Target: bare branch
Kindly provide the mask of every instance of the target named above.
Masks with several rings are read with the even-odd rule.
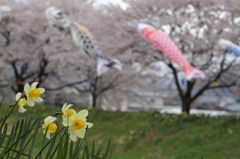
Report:
[[[69,83],[56,88],[44,88],[48,91],[53,91],[62,89],[66,87],[75,86],[73,85],[81,84],[85,82],[88,82],[89,80],[90,79],[86,79],[76,82]]]

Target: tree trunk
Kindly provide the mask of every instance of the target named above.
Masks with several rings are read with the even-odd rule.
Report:
[[[97,94],[96,96],[93,92],[92,97],[92,106],[93,108],[97,108]]]
[[[190,113],[190,110],[191,102],[188,101],[191,101],[187,98],[188,99],[182,99],[182,106],[181,104],[182,108],[182,114],[184,112],[188,114]]]
[[[14,93],[23,92],[24,88],[24,85],[22,83],[18,83],[17,85],[17,89],[19,91]]]

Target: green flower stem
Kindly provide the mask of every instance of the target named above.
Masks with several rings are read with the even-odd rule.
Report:
[[[23,98],[26,98],[26,96],[27,95],[23,94],[22,95],[17,101],[15,104],[12,104],[10,105],[4,110],[3,115],[5,114],[8,108],[12,107],[12,108],[8,114],[6,119],[9,117],[13,110],[16,106],[19,101]]]
[[[16,144],[26,135],[36,128],[37,127],[34,127],[29,130],[24,134],[20,137],[19,138],[19,139],[15,141],[3,155],[7,154],[15,144]]]
[[[60,141],[53,152],[51,157],[53,158],[53,157],[57,150],[60,144]],[[62,140],[68,129],[68,126],[61,138],[61,140]],[[64,128],[64,127],[63,126],[63,128]]]
[[[8,112],[7,119],[9,117],[13,110],[16,106],[17,104],[21,99],[21,98],[14,104],[12,104],[7,107],[6,108],[3,113],[3,116],[5,114],[8,108],[12,107],[12,108],[9,113]]]
[[[56,112],[50,115],[51,116],[56,116],[54,115],[64,114],[61,112]]]
[[[44,149],[51,143],[52,139],[56,138],[58,135],[65,127],[63,127],[60,131],[56,133],[54,137],[49,140],[48,142],[41,150],[34,159],[37,159],[38,156],[40,156]]]

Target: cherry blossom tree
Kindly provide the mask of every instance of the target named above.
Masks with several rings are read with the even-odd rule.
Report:
[[[233,89],[239,85],[239,74],[234,73],[233,69],[238,70],[236,69],[239,58],[225,50],[221,50],[217,45],[218,40],[221,38],[229,39],[238,45],[239,30],[240,20],[239,22],[240,13],[236,6],[240,2],[230,1],[203,1],[197,0],[193,1],[189,0],[173,1],[163,1],[151,0],[147,1],[141,0],[125,0],[124,2],[128,4],[128,8],[123,11],[119,7],[111,6],[105,7],[103,12],[109,17],[102,21],[107,27],[102,29],[108,30],[114,38],[109,40],[115,40],[118,47],[110,46],[106,49],[114,51],[118,54],[124,53],[130,57],[123,60],[127,63],[139,62],[143,67],[158,61],[162,61],[164,67],[157,67],[157,71],[152,69],[147,72],[155,74],[159,78],[163,78],[167,80],[173,80],[172,84],[176,84],[176,91],[178,91],[180,102],[181,100],[182,112],[190,113],[190,108],[194,101],[206,91],[210,89],[225,88]],[[191,63],[193,65],[206,73],[207,77],[203,80],[199,79],[187,81],[185,86],[181,85],[180,81],[183,77],[182,70],[168,59],[158,50],[147,41],[135,30],[138,23],[147,23],[154,26],[167,34],[175,41],[180,49]]]
[[[12,12],[4,13],[0,25],[1,65],[6,75],[8,75],[3,77],[10,83],[10,86],[14,92],[22,91],[23,83],[37,81],[49,90],[57,90],[62,91],[62,88],[69,87],[75,87],[79,92],[84,91],[90,92],[92,99],[92,104],[97,107],[99,98],[105,97],[109,97],[114,94],[121,96],[127,91],[131,92],[135,86],[141,87],[147,77],[161,78],[173,82],[169,85],[175,84],[178,92],[182,107],[182,111],[189,113],[191,105],[207,90],[227,87],[235,91],[239,82],[238,74],[233,70],[238,70],[238,57],[219,48],[216,44],[221,37],[232,41],[238,45],[239,22],[240,12],[237,7],[239,2],[222,0],[220,1],[194,0],[166,1],[148,0],[150,1],[138,0],[123,0],[128,6],[124,11],[121,7],[112,5],[94,7],[91,1],[82,0],[67,2],[62,0],[58,1],[54,0],[50,0],[45,3],[40,3],[36,0],[31,0],[22,2],[10,1],[5,1],[1,0],[2,4],[11,6]],[[95,76],[96,64],[93,60],[80,52],[70,40],[52,26],[48,25],[45,19],[44,14],[45,9],[51,6],[62,9],[71,18],[90,30],[98,43],[99,47],[106,56],[110,58],[117,58],[123,63],[124,67],[121,73],[112,70],[105,75],[101,79]],[[136,27],[139,22],[147,23],[152,25],[167,34],[173,39],[192,65],[203,71],[207,74],[207,78],[203,80],[199,79],[191,81],[187,81],[183,87],[179,81],[183,76],[182,70],[168,59],[158,50],[142,37],[137,31]],[[161,61],[161,67],[158,67],[154,64]],[[86,74],[86,68],[90,68],[90,70]],[[218,85],[211,85],[214,81]],[[133,66],[137,66],[135,70]]]
[[[96,66],[95,61],[90,58],[80,51],[71,41],[71,40],[52,26],[48,24],[44,16],[44,11],[49,7],[53,6],[61,9],[74,20],[85,26],[91,31],[98,42],[102,50],[107,57],[112,57],[116,58],[127,55],[121,54],[115,54],[115,52],[105,48],[116,44],[109,44],[109,41],[110,33],[101,31],[105,24],[100,21],[107,17],[103,14],[98,13],[102,11],[95,9],[92,4],[85,0],[73,1],[69,2],[52,0],[39,4],[38,0],[32,0],[23,2],[9,1],[4,3],[12,8],[12,11],[4,15],[0,24],[1,46],[2,46],[1,55],[1,65],[5,73],[4,78],[6,82],[7,80],[11,89],[16,93],[22,91],[25,83],[27,82],[31,83],[37,81],[49,91],[63,91],[63,88],[69,87],[73,87],[82,92],[90,92],[92,99],[93,108],[97,106],[98,97],[108,90],[110,90],[123,83],[122,79],[127,75],[120,76],[119,78],[119,72],[110,70],[101,80],[95,75]],[[87,75],[85,69],[85,68],[91,68]],[[126,71],[120,74],[129,74],[131,71]],[[123,81],[128,84],[131,80],[125,81]]]

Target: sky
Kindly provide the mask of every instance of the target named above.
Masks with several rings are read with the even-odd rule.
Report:
[[[125,3],[121,0],[92,0],[95,1],[95,5],[106,5],[111,3],[115,5],[121,5],[119,6],[123,9],[126,9],[127,8],[127,4]]]

